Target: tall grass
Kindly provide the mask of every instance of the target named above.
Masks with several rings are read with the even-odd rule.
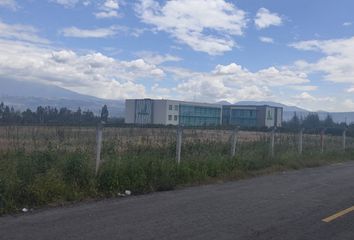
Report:
[[[78,201],[83,199],[110,196],[114,196],[128,189],[137,194],[158,191],[170,190],[182,185],[205,183],[221,179],[235,179],[260,174],[264,171],[275,171],[281,169],[299,169],[305,167],[312,167],[338,161],[350,160],[353,156],[353,152],[344,152],[334,149],[322,153],[318,150],[306,151],[300,156],[292,146],[283,143],[276,145],[276,155],[272,159],[269,154],[269,143],[264,139],[258,141],[242,143],[237,146],[237,156],[233,158],[229,155],[230,148],[229,144],[212,142],[203,142],[185,143],[182,147],[182,162],[178,165],[175,160],[175,144],[153,148],[146,146],[130,146],[124,153],[115,151],[114,144],[106,143],[103,149],[103,162],[97,176],[95,176],[92,155],[85,151],[80,150],[70,151],[61,151],[57,149],[49,149],[35,152],[13,151],[0,154],[0,214],[17,211],[23,207],[30,208],[51,204],[60,204],[69,201]]]

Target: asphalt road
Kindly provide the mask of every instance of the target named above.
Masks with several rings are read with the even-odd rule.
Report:
[[[350,209],[354,204],[354,162],[348,162],[343,164],[287,172],[240,181],[188,188],[181,190],[115,199],[37,211],[30,213],[0,218],[0,239],[10,240],[15,239],[37,240],[46,239],[82,239],[86,240],[97,239],[234,239],[278,239],[287,240],[296,239],[337,240],[354,239],[354,212]],[[322,220],[345,209],[349,210],[335,215],[331,221],[327,223]]]

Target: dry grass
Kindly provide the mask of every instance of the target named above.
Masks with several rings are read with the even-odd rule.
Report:
[[[19,150],[26,152],[41,151],[50,149],[68,151],[68,152],[78,150],[94,154],[96,141],[96,128],[92,127],[82,127],[52,126],[48,127],[44,126],[0,126],[0,152]],[[104,141],[104,145],[108,146],[117,153],[125,152],[130,146],[139,146],[155,148],[167,147],[173,145],[176,140],[176,130],[169,128],[105,128],[103,132]],[[225,144],[230,142],[230,138],[232,134],[232,130],[218,130],[186,129],[183,132],[183,141],[185,144],[192,143],[218,143]],[[238,142],[243,143],[259,141],[264,141],[269,139],[270,133],[262,132],[239,131],[238,136]],[[288,145],[289,148],[297,149],[298,139],[297,133],[276,133],[276,144],[281,145]],[[304,150],[320,149],[320,135],[309,135],[305,134],[303,140]],[[342,137],[336,136],[325,136],[325,150],[335,150],[342,147]],[[347,148],[354,148],[354,140],[351,138],[347,138]]]

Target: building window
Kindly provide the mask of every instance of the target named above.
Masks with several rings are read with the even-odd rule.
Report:
[[[178,120],[178,116],[176,115],[174,115],[174,121],[177,121]]]
[[[172,115],[168,115],[168,120],[171,121],[172,121]],[[171,105],[170,104],[170,106],[171,106]]]
[[[172,105],[169,105],[169,110],[172,110]]]
[[[178,111],[178,105],[175,105],[174,107],[175,111]]]

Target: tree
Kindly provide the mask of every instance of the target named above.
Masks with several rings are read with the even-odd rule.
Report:
[[[296,113],[295,111],[293,118],[292,116],[292,119],[287,122],[287,127],[290,129],[296,130],[300,129],[301,123],[300,119],[299,118]]]
[[[101,121],[103,122],[107,122],[109,114],[108,110],[107,105],[105,105],[102,107],[101,114]]]
[[[303,123],[303,127],[307,129],[313,129],[311,130],[317,129],[321,126],[321,122],[319,118],[318,114],[314,113],[311,113],[304,118]]]
[[[327,128],[330,128],[335,126],[335,124],[332,117],[328,114],[323,123],[323,126]]]

